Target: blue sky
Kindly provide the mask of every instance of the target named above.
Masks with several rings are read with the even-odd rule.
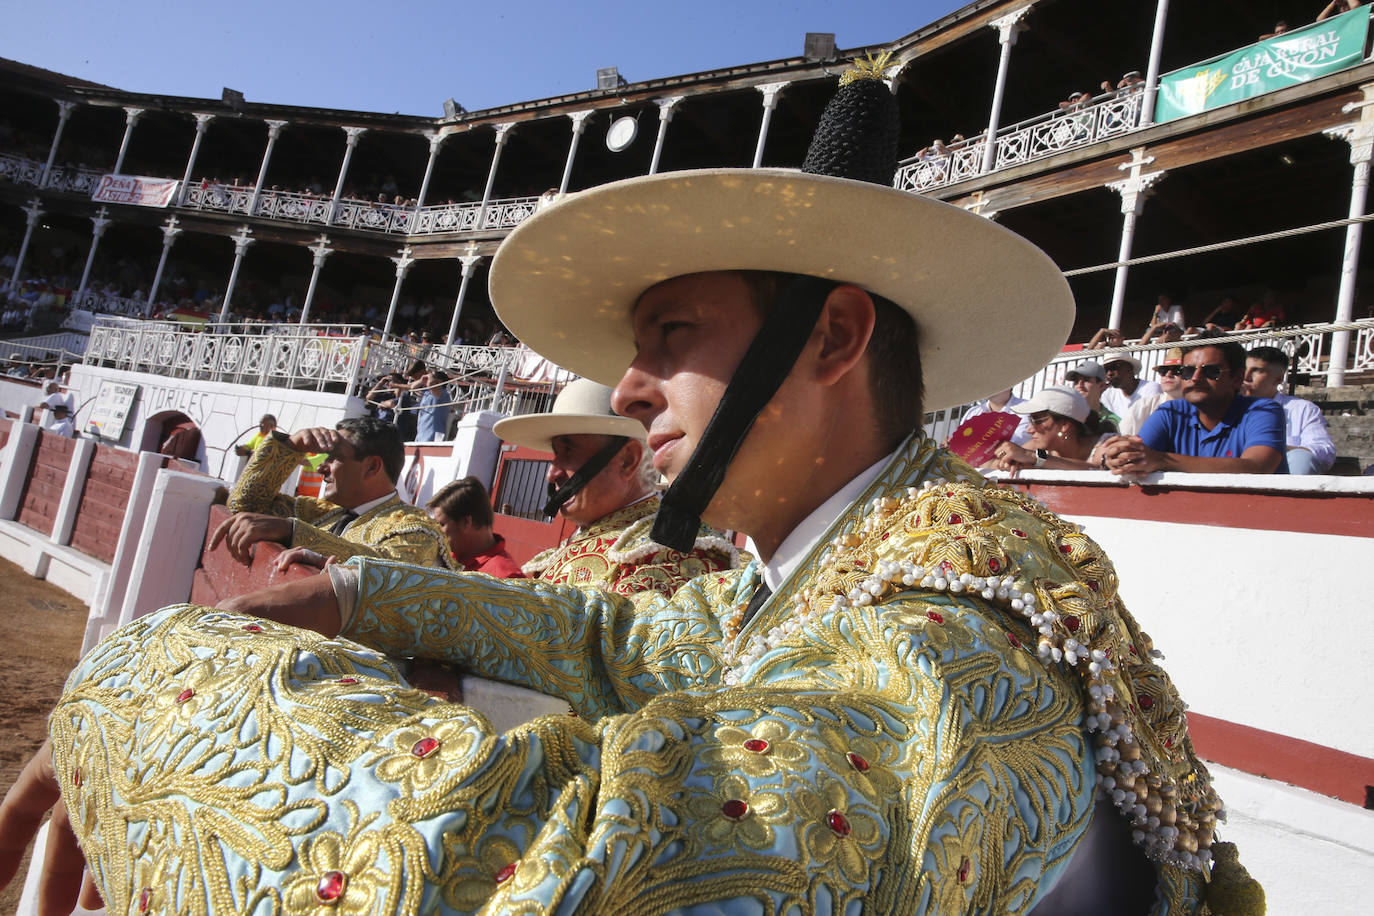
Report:
[[[249,101],[438,116],[448,96],[473,110],[595,88],[596,69],[614,65],[631,82],[798,55],[806,32],[834,32],[840,49],[893,40],[965,5],[957,0],[757,0],[688,0],[674,4],[599,0],[589,2],[432,0],[274,0],[120,0],[0,0],[0,56],[127,90],[215,98],[225,86],[241,90]]]

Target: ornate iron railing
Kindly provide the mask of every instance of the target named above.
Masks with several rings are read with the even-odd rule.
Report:
[[[1351,333],[1351,346],[1347,358],[1346,373],[1374,372],[1374,319],[1361,319],[1346,324],[1318,323],[1292,327],[1229,332],[1220,339],[1240,343],[1248,349],[1257,346],[1275,346],[1298,359],[1294,372],[1315,376],[1326,372],[1332,334],[1343,330]],[[1013,394],[1027,399],[1043,388],[1066,384],[1064,376],[1072,368],[1082,362],[1092,360],[1102,363],[1123,355],[1133,356],[1142,363],[1141,379],[1153,379],[1153,368],[1163,360],[1168,349],[1177,347],[1188,348],[1215,343],[1218,338],[1195,337],[1181,341],[1108,349],[1081,349],[1061,353],[1036,374],[1013,387]],[[972,405],[968,404],[926,415],[925,428],[931,436],[942,442],[954,431],[963,415]]]
[[[14,183],[88,195],[93,193],[105,171],[96,169],[88,169],[56,164],[50,169],[46,183],[43,182],[43,162],[7,154],[0,154],[0,179],[6,179]]]
[[[383,337],[358,325],[209,324],[195,330],[177,322],[102,318],[93,325],[83,361],[88,364],[176,377],[294,388],[327,389],[364,397],[367,385],[388,372],[405,372],[416,359],[450,374],[460,409],[494,409],[508,414],[547,410],[552,397],[571,376],[561,370],[537,382],[518,378],[519,367],[532,355],[525,347],[419,346],[395,337]]]
[[[993,170],[1001,170],[1129,132],[1140,127],[1143,93],[1134,91],[1108,94],[1093,100],[1084,108],[1067,111],[1057,110],[997,131]],[[982,174],[985,155],[984,140],[978,139],[947,148],[945,153],[921,159],[914,158],[903,161],[894,179],[894,186],[902,190],[921,192],[966,180]]]
[[[331,199],[324,196],[300,192],[265,190],[260,193],[254,215],[261,218],[411,236],[513,228],[535,211],[539,198],[533,197],[494,200],[489,202],[480,226],[477,221],[482,206],[478,203],[446,204],[417,209],[350,198],[341,198],[330,221]],[[181,207],[203,211],[248,215],[254,189],[246,186],[199,183],[187,187]]]

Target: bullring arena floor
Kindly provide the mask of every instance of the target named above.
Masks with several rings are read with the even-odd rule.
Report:
[[[0,682],[3,686],[4,701],[0,703],[0,795],[9,789],[24,764],[46,735],[47,715],[59,696],[66,677],[78,659],[88,608],[78,599],[44,581],[29,576],[14,564],[0,559],[0,588],[6,596],[0,611]],[[24,881],[16,880],[0,892],[0,914],[15,913]],[[28,859],[26,855],[17,875],[27,874]]]

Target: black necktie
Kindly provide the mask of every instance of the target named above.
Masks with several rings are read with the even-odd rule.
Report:
[[[747,606],[741,619],[741,629],[746,626],[772,594],[772,590],[765,581],[761,581],[750,602]]]
[[[335,535],[342,535],[349,524],[358,518],[358,514],[348,509],[330,528],[330,532]]]

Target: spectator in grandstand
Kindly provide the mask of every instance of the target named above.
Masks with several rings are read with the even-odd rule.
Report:
[[[1284,309],[1277,299],[1277,294],[1271,290],[1265,292],[1260,301],[1252,304],[1245,314],[1236,324],[1236,330],[1250,330],[1277,326],[1283,324],[1286,319],[1286,314]]]
[[[441,441],[447,439],[451,398],[448,386],[450,378],[446,372],[435,369],[420,377],[418,390],[419,394],[416,407],[416,432],[415,441],[422,442]]]
[[[63,392],[61,383],[55,379],[46,383],[44,387],[45,398],[36,406],[35,410],[43,410],[51,414],[60,409],[64,411],[66,416],[71,417],[75,412],[75,398],[70,392]]]
[[[1110,328],[1101,328],[1085,346],[1089,349],[1113,348],[1123,346],[1125,342],[1124,336],[1119,330]]]
[[[209,550],[224,540],[235,559],[250,564],[255,542],[270,541],[292,547],[277,560],[281,567],[296,562],[323,567],[330,557],[342,561],[354,556],[379,557],[419,565],[447,568],[447,542],[442,529],[420,509],[403,503],[394,488],[404,466],[404,443],[395,427],[370,417],[341,420],[333,429],[321,427],[301,430],[289,437],[275,429],[255,451],[227,501],[231,515],[212,533]],[[306,453],[327,453],[328,457],[319,469],[325,481],[321,498],[283,495],[279,489]]]
[[[1100,468],[1100,459],[1094,452],[1099,443],[1112,437],[1113,431],[1103,427],[1099,418],[1082,395],[1069,387],[1050,387],[1040,391],[1030,399],[1012,407],[1013,412],[1027,417],[1032,431],[1031,437],[1024,447],[1011,442],[1002,442],[996,448],[994,466],[1000,469],[1014,472],[1023,468],[1041,468],[1057,470],[1091,470]]]
[[[1257,39],[1261,41],[1276,37],[1288,32],[1290,28],[1289,24],[1284,20],[1277,21],[1273,31],[1270,33],[1261,34]]]
[[[1103,367],[1109,387],[1102,394],[1102,404],[1118,417],[1118,427],[1121,419],[1125,417],[1133,404],[1143,397],[1159,392],[1158,383],[1151,381],[1143,381],[1137,376],[1141,369],[1141,364],[1139,360],[1127,354],[1108,356]]]
[[[1086,361],[1076,366],[1065,374],[1065,379],[1087,402],[1091,410],[1104,421],[1104,427],[1110,431],[1116,431],[1121,418],[1102,403],[1102,396],[1108,387],[1105,370],[1097,361]]]
[[[1101,464],[1118,474],[1138,475],[1155,471],[1178,471],[1202,473],[1287,473],[1284,414],[1282,408],[1273,400],[1250,398],[1239,393],[1244,380],[1246,352],[1238,343],[1226,342],[1192,348],[1184,357],[1180,372],[1184,385],[1182,399],[1164,402],[1144,424],[1138,436],[1116,436],[1104,443]]]
[[[1141,397],[1131,404],[1128,413],[1123,415],[1119,430],[1122,435],[1137,435],[1145,422],[1161,403],[1182,397],[1183,382],[1179,374],[1182,363],[1183,352],[1181,348],[1175,347],[1167,350],[1164,358],[1154,369],[1156,378],[1157,390],[1153,393]]]
[[[1363,0],[1331,0],[1317,16],[1315,21],[1322,21],[1330,17],[1354,10],[1363,4]]]
[[[494,514],[487,492],[478,478],[470,476],[450,483],[436,492],[426,505],[429,515],[443,530],[447,538],[455,569],[488,574],[500,578],[518,578],[524,575],[506,549],[504,538],[493,530]]]
[[[1241,319],[1237,304],[1233,296],[1227,295],[1222,298],[1220,304],[1204,319],[1203,326],[1204,330],[1225,332],[1233,330]]]
[[[1286,456],[1290,474],[1323,474],[1329,471],[1336,457],[1336,450],[1320,408],[1312,402],[1286,394],[1281,389],[1289,364],[1287,355],[1277,347],[1264,346],[1251,349],[1247,355],[1243,393],[1249,397],[1274,399],[1284,410],[1287,449]]]
[[[1162,342],[1177,340],[1181,338],[1187,326],[1182,307],[1174,303],[1168,294],[1160,293],[1149,325],[1138,343],[1144,346],[1157,338]]]
[[[241,457],[249,457],[257,447],[265,441],[277,427],[277,420],[273,414],[264,414],[260,419],[257,431],[244,443],[235,446],[235,454]]]
[[[980,415],[998,412],[1006,412],[1017,405],[1025,403],[1025,399],[1015,396],[1009,388],[973,405],[960,419],[960,424]],[[1010,440],[1014,444],[1023,445],[1030,439],[1031,431],[1028,418],[1022,415],[1019,423]]]

